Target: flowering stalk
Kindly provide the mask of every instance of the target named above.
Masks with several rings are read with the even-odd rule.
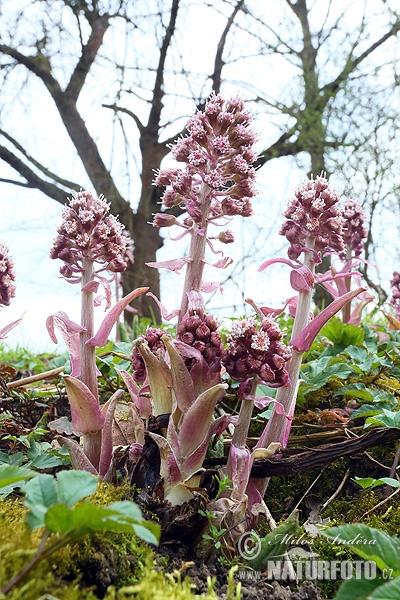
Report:
[[[216,239],[223,243],[230,243],[234,241],[233,235],[229,230],[223,231],[216,237],[210,237],[208,229],[211,223],[222,225],[237,213],[246,218],[252,214],[251,198],[256,194],[254,187],[255,171],[252,166],[255,156],[252,147],[255,141],[255,135],[249,128],[251,116],[244,108],[243,102],[237,98],[226,101],[219,94],[211,97],[206,104],[204,112],[198,111],[189,121],[187,127],[189,135],[178,140],[172,150],[175,159],[186,164],[185,169],[169,169],[159,172],[155,180],[155,184],[168,186],[163,196],[162,205],[167,209],[178,206],[185,209],[187,216],[180,222],[174,217],[165,213],[154,214],[153,226],[161,228],[179,225],[184,231],[180,237],[187,234],[191,235],[189,256],[164,263],[148,263],[155,268],[165,267],[176,271],[186,264],[186,271],[181,304],[179,322],[185,317],[189,303],[188,294],[214,288],[215,284],[207,285],[203,282],[206,248],[207,244],[215,252],[211,239]],[[223,257],[212,266],[223,268],[231,262],[228,257]]]
[[[295,196],[284,213],[287,219],[280,232],[290,243],[288,254],[289,258],[298,264],[293,264],[292,285],[299,293],[292,335],[292,357],[288,365],[288,371],[292,386],[278,389],[276,401],[284,406],[286,417],[275,410],[268,422],[255,448],[266,448],[271,442],[278,442],[286,448],[296,403],[298,380],[303,352],[309,349],[313,340],[321,328],[331,316],[343,308],[346,303],[365,289],[359,288],[353,292],[348,292],[342,296],[320,313],[316,319],[308,323],[315,279],[315,265],[319,263],[321,252],[330,251],[340,253],[344,251],[344,244],[342,234],[342,220],[337,193],[331,189],[326,179],[321,176],[306,182],[295,192]],[[296,259],[304,252],[304,261],[301,265]],[[263,269],[274,261],[266,261],[259,270]]]
[[[139,288],[117,302],[105,318],[98,332],[94,335],[94,307],[105,300],[107,309],[111,307],[111,293],[110,282],[114,280],[116,274],[124,271],[127,265],[125,260],[127,239],[123,234],[121,222],[108,212],[110,206],[103,197],[96,199],[88,192],[80,192],[69,201],[62,214],[63,218],[50,253],[51,258],[59,258],[64,262],[59,272],[69,283],[81,283],[81,325],[71,322],[66,314],[60,312],[48,318],[47,327],[51,338],[56,342],[54,324],[60,329],[70,352],[71,364],[71,376],[64,376],[71,412],[73,426],[83,437],[83,453],[79,446],[70,440],[64,440],[70,452],[73,465],[106,476],[110,465],[112,450],[111,428],[115,407],[121,392],[116,393],[103,407],[99,407],[95,348],[106,343],[112,327],[131,300],[149,288]],[[106,296],[93,296],[102,285]],[[107,279],[102,274],[103,270],[113,273],[111,279]]]

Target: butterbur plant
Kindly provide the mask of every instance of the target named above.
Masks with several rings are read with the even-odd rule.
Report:
[[[339,203],[339,196],[331,187],[323,175],[307,181],[297,189],[284,214],[286,219],[280,231],[289,242],[288,259],[274,259],[266,261],[259,269],[261,271],[275,262],[287,263],[292,269],[290,279],[292,287],[298,292],[297,303],[291,341],[292,355],[287,367],[291,383],[290,387],[283,387],[278,390],[276,400],[284,409],[285,414],[281,414],[275,409],[255,447],[259,448],[267,447],[272,442],[280,443],[282,447],[286,447],[296,403],[297,385],[303,353],[309,350],[314,339],[324,324],[350,301],[366,289],[361,287],[345,293],[338,297],[320,313],[310,320],[313,291],[316,280],[315,268],[321,261],[321,255],[327,252],[342,254],[345,250],[343,235],[343,221]],[[329,273],[318,277],[318,282],[322,283],[348,277],[350,273],[343,272],[336,274]],[[260,314],[269,313],[269,308],[260,309]],[[303,261],[298,260],[303,255]]]
[[[133,354],[133,367],[144,381],[142,389],[149,388],[155,416],[171,412],[165,439],[158,434],[150,434],[160,449],[162,472],[166,497],[177,505],[190,496],[188,483],[201,467],[211,437],[222,432],[229,423],[229,417],[213,418],[215,405],[225,392],[226,385],[221,383],[221,366],[222,346],[216,319],[205,311],[202,293],[216,290],[220,284],[203,280],[207,246],[211,252],[221,254],[221,259],[211,263],[215,268],[225,268],[232,260],[214,247],[216,243],[229,244],[235,240],[230,229],[224,229],[214,236],[210,229],[213,224],[224,228],[235,215],[247,217],[252,214],[251,200],[255,193],[255,171],[252,164],[255,159],[253,148],[255,136],[250,128],[251,116],[244,108],[243,102],[237,98],[225,101],[221,95],[213,95],[205,106],[204,111],[199,111],[187,122],[188,135],[178,140],[171,151],[177,162],[184,163],[184,168],[172,168],[158,172],[155,181],[156,186],[168,186],[161,201],[165,211],[178,206],[185,212],[179,219],[165,212],[154,215],[153,225],[158,228],[177,226],[182,230],[176,239],[190,235],[189,255],[176,259],[148,265],[157,268],[166,268],[177,272],[185,266],[186,271],[180,308],[168,315],[161,305],[164,317],[179,316],[176,340],[172,340],[153,329],[137,341]]]
[[[14,266],[13,262],[9,255],[9,250],[4,244],[0,244],[0,306],[1,308],[9,306],[12,298],[14,297],[16,292]],[[0,340],[6,338],[9,331],[19,324],[22,319],[18,319],[1,328],[0,331]]]
[[[117,218],[109,213],[109,204],[103,197],[95,198],[90,192],[82,191],[70,199],[62,214],[62,221],[50,253],[51,258],[64,262],[60,269],[61,276],[70,283],[81,285],[81,324],[73,323],[64,312],[58,312],[47,319],[47,328],[52,340],[57,343],[54,326],[60,330],[70,353],[71,375],[65,375],[64,379],[71,408],[72,425],[83,438],[83,449],[73,441],[63,438],[70,452],[73,466],[107,477],[110,468],[112,453],[112,423],[115,407],[122,391],[117,391],[101,409],[99,405],[95,348],[105,345],[112,328],[123,311],[135,297],[145,292],[149,288],[138,288],[120,300],[111,308],[111,283],[117,275],[126,269],[127,238],[123,233],[123,227]],[[109,311],[96,334],[94,334],[94,308],[104,302]],[[103,289],[103,295],[96,295],[99,289]]]

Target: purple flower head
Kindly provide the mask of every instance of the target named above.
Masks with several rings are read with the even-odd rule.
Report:
[[[390,302],[395,309],[397,318],[400,319],[400,273],[396,271],[393,273],[393,277],[390,283],[391,287],[392,295]]]
[[[165,348],[161,339],[165,334],[166,332],[160,329],[154,328],[148,328],[145,334],[139,338],[146,341],[150,350],[156,355],[160,349],[164,352]],[[134,346],[132,354],[132,361],[133,377],[136,382],[144,382],[146,378],[146,369],[144,361],[137,347]]]
[[[250,317],[237,321],[232,328],[232,332],[228,339],[228,346],[223,355],[222,361],[227,371],[232,378],[238,381],[246,381],[250,378],[256,376],[271,387],[281,387],[288,383],[288,374],[286,368],[286,363],[291,357],[291,350],[281,341],[283,333],[272,318],[267,316],[262,321],[258,328],[254,318]]]
[[[0,244],[0,306],[9,306],[11,298],[15,296],[16,289],[14,284],[15,278],[13,262],[9,256],[8,248],[4,245]]]
[[[202,227],[207,223],[224,215],[240,214],[244,216],[252,215],[251,198],[256,194],[254,185],[255,171],[251,164],[256,159],[252,147],[255,141],[255,135],[249,127],[251,116],[244,108],[243,102],[237,98],[226,101],[219,94],[211,97],[207,103],[203,112],[199,111],[191,117],[187,125],[189,135],[177,141],[172,150],[175,159],[186,164],[184,169],[171,168],[159,172],[155,180],[157,186],[168,186],[163,198],[163,204],[166,209],[178,205],[184,207],[194,223]],[[155,215],[154,226],[158,227],[167,226],[173,222]]]
[[[290,259],[295,260],[311,246],[317,252],[323,252],[330,250],[338,253],[344,251],[344,246],[342,234],[342,221],[338,195],[329,185],[328,181],[324,177],[320,176],[315,179],[311,179],[303,183],[301,187],[297,189],[284,214],[287,219],[280,231],[280,235],[285,235],[290,244],[288,255]]]
[[[82,259],[86,258],[103,266],[101,270],[107,270],[115,272],[123,272],[127,266],[126,260],[130,256],[127,252],[128,241],[123,232],[123,226],[118,219],[109,213],[110,204],[101,196],[95,199],[91,193],[85,191],[79,193],[70,200],[68,205],[64,208],[62,215],[63,219],[62,224],[57,228],[58,233],[50,253],[50,258],[59,258],[66,264],[59,270],[65,278],[79,278],[79,274],[83,271]]]
[[[195,294],[193,298],[189,299],[189,304],[188,309],[178,326],[177,333],[177,339],[192,347],[200,352],[207,364],[211,372],[215,373],[220,371],[220,364],[223,347],[218,329],[219,323],[214,316],[205,312],[203,302],[197,300],[202,296]],[[185,363],[189,372],[195,360],[191,358],[185,358]]]
[[[362,253],[364,244],[363,240],[367,237],[367,231],[364,224],[365,216],[362,208],[358,200],[346,199],[343,204],[342,212],[343,222],[343,227],[342,232],[344,244],[351,252],[352,256],[359,257]],[[340,254],[340,257],[343,261],[346,257],[346,250]]]

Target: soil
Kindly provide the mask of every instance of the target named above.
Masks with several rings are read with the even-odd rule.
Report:
[[[167,567],[162,567],[169,572],[177,570],[189,577],[194,587],[192,593],[197,594],[207,593],[208,589],[207,581],[211,578],[215,581],[214,590],[220,599],[224,600],[227,596],[228,585],[227,580],[230,567],[225,566],[218,561],[208,564],[198,561],[192,556],[188,547],[178,542],[161,544],[158,550],[158,558],[168,557]],[[241,600],[258,600],[262,598],[270,600],[323,600],[321,594],[313,581],[304,581],[297,584],[283,584],[276,581],[269,581],[262,574],[249,577],[252,572],[239,568],[235,575],[235,582],[241,582]]]

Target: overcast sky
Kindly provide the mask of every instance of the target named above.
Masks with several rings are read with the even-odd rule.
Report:
[[[55,349],[47,335],[45,321],[48,315],[60,310],[65,311],[71,319],[79,321],[80,292],[77,286],[71,285],[58,277],[59,261],[50,260],[49,253],[61,216],[62,206],[35,190],[25,190],[13,185],[1,184],[1,196],[0,241],[8,246],[15,263],[17,294],[11,306],[0,311],[0,328],[25,313],[23,322],[9,334],[8,343],[13,346],[20,344],[36,351]],[[211,306],[232,314],[232,306],[236,315],[243,313],[243,297],[251,297],[263,304],[280,306],[291,291],[288,284],[289,270],[279,265],[257,275],[258,265],[276,253],[286,255],[285,241],[276,234],[282,221],[282,212],[293,191],[304,179],[305,168],[289,158],[271,161],[258,172],[258,184],[259,194],[254,203],[255,213],[253,220],[260,228],[248,231],[239,218],[232,226],[237,232],[237,242],[225,250],[238,262],[242,254],[251,254],[254,248],[264,248],[252,266],[235,279],[235,285],[226,288],[224,296],[214,296]],[[59,124],[59,120],[40,87],[25,88],[26,99],[34,108],[34,119],[27,113],[19,112],[15,127],[21,131],[34,131],[38,149],[54,150],[54,155],[58,160],[55,170],[60,166],[68,179],[84,182],[85,178],[79,161],[69,152],[66,138]],[[162,299],[169,310],[179,307],[184,275],[163,272],[162,277]],[[201,68],[214,57],[214,45],[202,43],[197,21],[192,38],[191,55],[197,68]],[[159,261],[179,257],[185,254],[186,239],[179,243],[168,242],[159,253]],[[259,124],[259,150],[271,136],[271,125],[265,117]],[[105,114],[102,108],[93,108],[90,112],[89,129],[102,121]],[[218,36],[225,20],[208,22],[208,35]],[[233,95],[242,93],[240,79],[245,74],[237,72],[236,82],[225,88]],[[275,68],[273,72],[275,89],[284,83],[286,75]],[[213,279],[222,280],[234,269],[234,265],[226,272],[214,271]],[[0,162],[0,177],[10,177],[13,172]],[[105,315],[100,307],[96,316],[98,324]],[[4,0],[4,4],[14,5],[17,0]],[[263,76],[268,77],[268,61]],[[55,129],[60,132],[56,137],[52,136]],[[341,6],[347,6],[347,0]]]

